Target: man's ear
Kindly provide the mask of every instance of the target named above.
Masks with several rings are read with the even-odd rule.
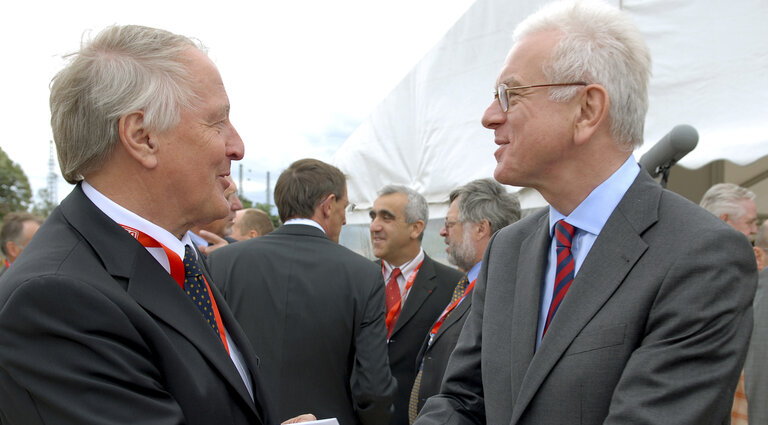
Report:
[[[157,164],[157,159],[156,155],[159,147],[157,141],[152,139],[151,134],[145,126],[143,111],[134,111],[123,116],[119,119],[118,126],[119,136],[121,144],[128,154],[140,163],[147,168],[154,168]]]
[[[585,87],[584,92],[578,96],[579,106],[575,122],[574,135],[574,141],[578,144],[583,144],[590,140],[594,134],[598,131],[608,115],[610,104],[610,100],[607,92],[603,86],[598,84],[592,84]]]
[[[489,221],[487,219],[483,219],[483,220],[479,222],[474,224],[476,227],[475,233],[477,240],[485,236],[491,237],[491,229]]]
[[[14,241],[7,241],[5,247],[9,257],[14,259],[20,255],[21,251],[21,250]]]
[[[409,224],[412,226],[411,233],[410,235],[411,239],[418,239],[419,235],[424,231],[425,226],[424,221],[420,220],[417,220],[416,222]]]
[[[334,208],[335,204],[336,197],[334,194],[330,194],[321,204],[322,211],[323,215],[323,217],[327,218],[331,216],[333,208]]]

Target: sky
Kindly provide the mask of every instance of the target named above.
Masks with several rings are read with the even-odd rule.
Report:
[[[157,27],[199,39],[208,49],[208,53],[219,69],[229,96],[232,109],[230,117],[245,143],[245,159],[233,163],[231,173],[239,183],[241,165],[244,196],[256,202],[264,202],[266,197],[266,173],[270,171],[272,187],[280,172],[295,160],[309,156],[329,162],[337,148],[412,68],[441,38],[475,0],[372,0],[216,1],[138,0],[127,4],[105,1],[72,0],[68,1],[8,2],[0,19],[0,38],[6,41],[0,75],[3,100],[0,104],[0,124],[3,129],[0,146],[25,172],[35,194],[47,185],[51,133],[48,101],[50,80],[66,63],[65,55],[77,51],[81,43],[107,26],[117,24],[136,24]],[[58,200],[63,199],[73,188],[62,179],[56,162]]]

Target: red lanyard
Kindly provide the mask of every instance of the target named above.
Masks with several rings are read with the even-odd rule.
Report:
[[[8,261],[6,260],[8,259],[4,259],[3,262],[6,269],[9,268],[10,265]]]
[[[460,298],[448,305],[439,318],[433,326],[430,332],[430,340],[436,335],[439,330],[441,326],[453,309],[458,306],[461,302],[470,292],[473,288],[476,282],[476,278],[468,285],[463,294]]]
[[[404,293],[401,297],[399,301],[387,312],[386,319],[386,325],[387,329],[392,329],[391,326],[394,321],[396,321],[401,311],[402,299],[409,291],[423,262],[423,260],[411,273],[407,281]],[[384,270],[384,264],[382,261],[382,270]]]
[[[171,276],[180,286],[184,291],[185,270],[183,260],[172,250],[154,239],[150,236],[134,228],[120,224],[132,236],[136,239],[146,248],[163,248],[169,262]],[[203,279],[207,288],[212,308],[215,318],[220,336],[224,345],[229,353],[229,350],[224,327],[216,302],[212,294],[210,286],[203,274]]]

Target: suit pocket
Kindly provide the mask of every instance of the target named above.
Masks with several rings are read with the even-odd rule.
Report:
[[[624,344],[626,324],[620,324],[611,327],[595,330],[590,330],[581,334],[575,339],[567,350],[566,355],[572,355]]]

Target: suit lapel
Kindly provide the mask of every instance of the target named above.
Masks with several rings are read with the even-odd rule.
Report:
[[[425,253],[423,263],[418,272],[406,300],[401,312],[395,324],[392,334],[393,335],[409,321],[417,312],[435,288],[437,282],[433,264],[431,259]]]
[[[582,265],[538,349],[533,357],[520,385],[520,391],[513,411],[512,424],[518,419],[544,380],[572,342],[622,283],[629,272],[648,247],[640,235],[655,222],[661,188],[646,175],[642,171],[609,218]],[[537,285],[522,285],[539,287],[541,283]]]
[[[511,376],[513,393],[516,394],[522,383],[534,355],[538,323],[541,288],[546,266],[546,261],[550,240],[548,228],[548,216],[546,212],[538,219],[536,230],[522,241],[519,257],[517,261],[517,271],[511,270],[507,276],[515,276],[514,296],[510,329],[512,345],[511,350]]]
[[[445,331],[449,329],[460,320],[469,309],[471,305],[472,294],[470,293],[462,301],[449,315],[441,326],[436,335],[434,340],[437,340]]]
[[[62,203],[62,208],[66,218],[93,248],[100,257],[107,271],[118,280],[128,279],[127,293],[140,305],[151,314],[166,323],[188,339],[225,379],[240,394],[255,413],[255,406],[220,339],[193,304],[189,300],[178,285],[158,262],[150,255],[142,245],[91,203],[78,184],[71,196],[71,203]],[[224,304],[223,298],[216,291],[215,296],[217,303]],[[214,292],[212,281],[208,280]]]

